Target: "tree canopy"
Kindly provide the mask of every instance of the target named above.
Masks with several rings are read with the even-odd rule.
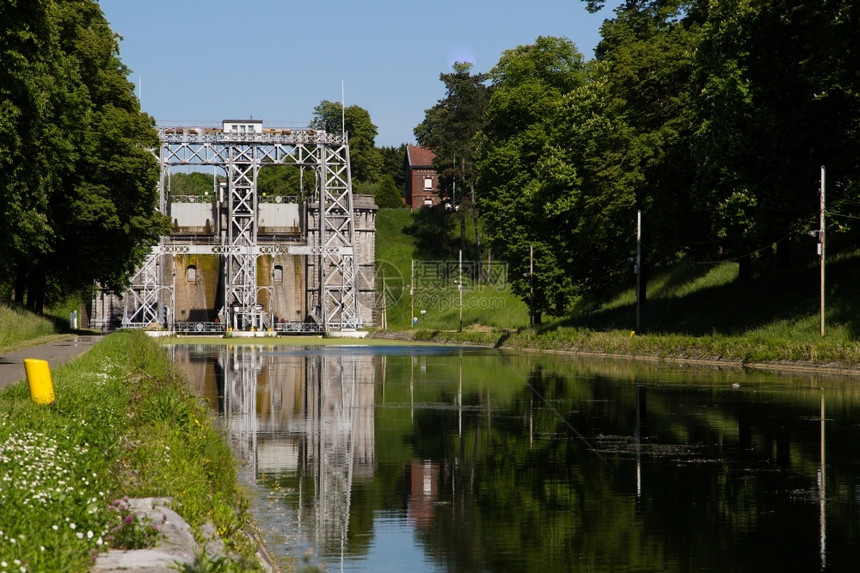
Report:
[[[380,176],[383,166],[383,156],[375,146],[375,139],[377,135],[377,127],[372,123],[369,112],[360,106],[354,105],[344,108],[341,103],[324,100],[314,108],[314,118],[311,123],[311,127],[325,130],[332,133],[341,134],[345,129],[349,139],[351,172],[353,179],[363,182],[369,182],[376,181]]]
[[[860,64],[856,42],[860,35],[860,8],[849,0],[828,0],[814,6],[800,0],[769,2],[765,0],[632,0],[621,2],[603,26],[594,59],[587,62],[572,43],[564,38],[538,37],[534,43],[506,50],[488,74],[473,74],[465,64],[441,76],[447,93],[414,130],[418,142],[436,151],[439,171],[453,180],[459,176],[451,157],[458,154],[472,171],[481,218],[495,258],[507,261],[514,291],[530,300],[533,312],[561,315],[572,301],[585,298],[599,305],[630,275],[637,211],[642,211],[644,260],[648,268],[680,261],[738,261],[743,279],[752,277],[753,268],[780,270],[791,263],[791,246],[806,241],[806,230],[816,227],[820,168],[828,167],[828,216],[843,212],[837,231],[847,233],[860,205],[857,152],[860,134]],[[480,108],[465,94],[489,96],[483,113],[466,113]],[[604,7],[601,0],[582,0],[593,12]]]
[[[161,234],[169,228],[167,220],[156,212],[158,164],[151,150],[158,145],[153,119],[141,112],[132,85],[126,78],[128,71],[120,61],[118,43],[96,1],[39,0],[25,3],[3,3],[0,7],[4,30],[0,37],[0,111],[0,162],[0,212],[7,223],[0,230],[0,259],[16,300],[40,312],[48,295],[88,289],[97,281],[119,290]]]
[[[471,74],[471,64],[458,62],[453,65],[453,72],[440,74],[440,80],[445,84],[446,96],[425,112],[425,119],[413,130],[419,144],[433,151],[435,155],[433,165],[440,177],[439,194],[460,218],[460,250],[466,252],[466,216],[471,213],[474,226],[476,258],[481,259],[481,237],[477,206],[476,187],[478,175],[474,164],[476,137],[482,128],[490,96],[485,74]]]
[[[514,291],[526,297],[534,290],[530,305],[538,323],[542,311],[562,312],[574,292],[573,278],[564,269],[567,254],[556,238],[571,226],[570,195],[581,184],[575,165],[568,163],[565,151],[555,145],[554,138],[558,137],[566,94],[585,85],[586,69],[584,59],[573,44],[566,39],[541,37],[533,44],[506,51],[488,75],[492,83],[492,92],[477,154],[480,189],[481,212],[495,255],[510,264],[509,275]],[[539,269],[533,276],[529,274],[533,265]]]

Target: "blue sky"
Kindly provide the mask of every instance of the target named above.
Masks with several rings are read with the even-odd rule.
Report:
[[[327,2],[286,0],[100,0],[100,5],[114,32],[121,36],[120,57],[132,72],[129,78],[139,89],[143,109],[160,123],[219,124],[222,119],[255,117],[274,124],[304,125],[312,119],[313,108],[323,100],[340,101],[365,108],[378,129],[377,146],[388,146],[414,142],[413,128],[424,119],[424,111],[445,96],[439,73],[448,72],[455,61],[472,61],[474,73],[490,71],[504,50],[534,42],[539,35],[568,37],[588,59],[592,57],[602,21],[614,14],[607,8],[595,15],[589,14],[580,0],[439,0],[423,3],[400,0],[331,0]]]

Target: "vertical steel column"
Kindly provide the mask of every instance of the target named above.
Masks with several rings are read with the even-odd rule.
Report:
[[[146,257],[142,265],[132,278],[124,300],[123,327],[127,328],[134,327],[145,327],[155,323],[160,323],[159,316],[159,285],[157,267],[158,260],[160,255],[157,249],[146,255]]]
[[[359,303],[357,293],[357,265],[355,255],[355,231],[348,143],[345,136],[338,146],[333,147],[325,143],[321,145],[320,186],[320,257],[321,273],[320,298],[323,310],[325,329],[349,330],[354,329],[361,324]]]
[[[123,328],[146,328],[154,323],[172,329],[174,318],[175,304],[172,277],[170,285],[164,284],[165,269],[162,263],[164,238],[160,237],[159,243],[145,258],[142,264],[131,278],[128,290],[125,294],[122,324]],[[167,189],[169,169],[166,159],[167,151],[162,145],[159,150],[160,177],[158,187],[158,212],[168,214],[168,194]],[[161,313],[163,308],[166,312],[166,317]]]
[[[227,170],[228,182],[228,226],[226,262],[225,301],[228,314],[228,324],[241,330],[262,328],[262,313],[257,304],[257,291],[256,254],[254,248],[257,244],[257,204],[256,183],[259,166],[255,152],[256,146],[247,143],[233,142],[229,145]]]

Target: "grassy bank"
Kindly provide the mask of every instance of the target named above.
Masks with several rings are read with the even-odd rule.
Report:
[[[40,337],[51,335],[55,333],[55,324],[47,318],[39,316],[25,310],[0,303],[0,348],[9,347]]]
[[[586,299],[578,301],[565,317],[545,317],[542,325],[529,329],[525,304],[503,289],[487,292],[472,288],[464,300],[462,329],[457,307],[420,314],[417,326],[410,328],[409,278],[403,279],[404,288],[400,296],[389,296],[389,330],[401,331],[399,336],[415,340],[489,345],[502,347],[583,352],[668,359],[719,360],[745,364],[766,362],[785,367],[798,366],[860,368],[860,316],[856,307],[860,297],[860,252],[846,243],[828,257],[825,323],[825,336],[820,335],[819,296],[820,270],[813,250],[802,244],[790,269],[777,270],[766,255],[755,262],[752,280],[740,281],[738,264],[730,261],[705,265],[686,260],[649,273],[646,299],[637,306],[632,274],[629,285],[623,286],[599,306]],[[456,252],[431,245],[451,240],[433,239],[427,222],[409,211],[379,211],[377,258],[397,268],[400,275],[408,278],[413,259],[420,265],[433,261],[431,253],[449,257],[447,263],[456,265]],[[450,301],[458,295],[456,285],[444,280],[424,283],[417,299]]]
[[[496,265],[497,274],[486,284],[480,284],[472,278],[477,272],[477,263],[465,253],[462,268],[459,259],[459,234],[456,228],[448,229],[450,236],[443,239],[440,233],[444,220],[427,210],[383,209],[378,211],[376,232],[377,292],[384,295],[387,312],[387,323],[390,330],[411,329],[413,317],[417,319],[417,329],[447,329],[472,326],[491,325],[500,328],[515,328],[528,323],[528,307],[511,292],[504,279],[504,265]],[[457,288],[462,276],[463,289]]]
[[[26,382],[0,392],[0,541],[0,569],[11,571],[86,571],[96,554],[111,547],[136,548],[152,541],[152,525],[129,519],[122,500],[126,497],[172,497],[174,509],[197,531],[207,522],[213,525],[234,557],[217,564],[219,571],[245,571],[257,568],[252,556],[255,547],[243,533],[247,517],[244,499],[237,485],[235,463],[231,451],[214,426],[209,410],[191,394],[163,351],[140,332],[121,332],[107,337],[79,359],[51,371],[56,399],[53,405],[32,404]],[[208,570],[201,555],[201,571]]]

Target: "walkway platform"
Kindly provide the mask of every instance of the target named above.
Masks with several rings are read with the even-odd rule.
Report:
[[[24,364],[24,360],[29,358],[46,360],[51,368],[69,361],[87,351],[103,337],[99,335],[68,335],[70,336],[48,342],[11,351],[0,351],[0,389],[26,379],[26,372]]]

